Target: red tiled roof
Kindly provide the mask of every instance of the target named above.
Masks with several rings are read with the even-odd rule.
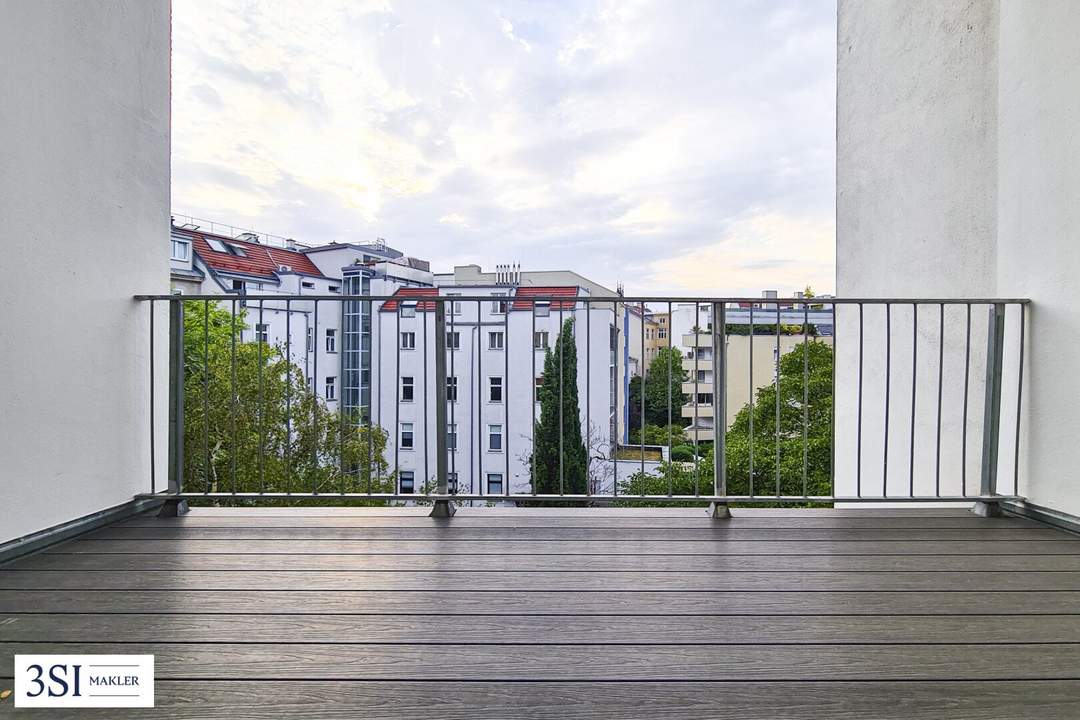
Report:
[[[324,277],[317,267],[305,254],[294,251],[236,239],[211,233],[173,227],[173,232],[189,237],[196,253],[203,262],[215,271],[237,273],[268,278],[274,277],[281,265],[289,266],[294,272],[315,277]],[[213,250],[207,241],[208,237],[241,248],[246,254],[246,258]]]
[[[560,300],[555,298],[564,297],[578,297],[579,289],[573,286],[556,286],[554,287],[520,287],[516,289],[511,310],[532,310],[535,304],[534,297],[538,301],[551,301],[550,310],[574,310],[577,300]]]
[[[405,299],[410,298],[437,297],[439,294],[438,288],[428,287],[403,287],[396,290],[393,297]],[[399,301],[394,299],[390,299],[385,301],[381,307],[381,312],[397,312]],[[420,301],[416,303],[418,311],[435,311],[435,303],[431,301]]]

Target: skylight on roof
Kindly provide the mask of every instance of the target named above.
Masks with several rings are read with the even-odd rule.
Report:
[[[227,253],[229,252],[224,243],[219,240],[211,238],[207,238],[206,241],[212,250],[222,253]]]

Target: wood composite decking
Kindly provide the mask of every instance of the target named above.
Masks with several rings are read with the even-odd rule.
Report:
[[[961,510],[738,510],[732,520],[714,521],[698,510],[464,509],[449,521],[426,518],[424,509],[265,508],[261,509],[198,509],[180,519],[133,518],[0,567],[0,686],[10,686],[14,653],[155,654],[157,708],[24,712],[29,717],[296,718],[726,718],[774,720],[802,718],[1073,720],[1080,717],[1080,538],[1019,518],[979,518]],[[22,716],[8,701],[0,704],[0,715]]]

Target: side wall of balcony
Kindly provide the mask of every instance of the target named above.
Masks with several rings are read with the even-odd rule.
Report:
[[[1070,1],[982,0],[970,3],[904,2],[868,3],[840,0],[838,24],[837,180],[837,288],[840,296],[1030,297],[1018,462],[1011,450],[1001,454],[998,468],[1005,490],[1011,490],[1013,467],[1018,468],[1019,492],[1037,505],[1080,516],[1080,493],[1076,492],[1074,437],[1080,436],[1080,375],[1076,371],[1080,332],[1076,293],[1079,274],[1080,194],[1080,109],[1075,100],[1080,81],[1080,52],[1074,40],[1080,29],[1080,8]],[[964,399],[957,371],[960,350],[946,340],[943,469],[958,472],[956,446],[948,441],[965,427],[977,462],[981,436],[987,307],[975,307],[972,323],[971,412],[966,419],[955,414]],[[916,386],[919,402],[931,407],[917,422],[915,460],[919,478],[934,468],[933,410],[938,360],[937,316],[920,316]],[[857,410],[854,394],[837,392],[838,491],[852,480]],[[1002,435],[1016,433],[1015,386],[1019,318],[1007,318]],[[893,318],[894,392],[911,394],[911,312]],[[852,371],[857,362],[850,317],[838,319],[838,378]],[[868,386],[863,401],[880,425],[883,385]],[[890,454],[907,471],[908,440],[899,437]],[[948,339],[964,333],[962,314],[945,316]],[[891,414],[892,426],[905,433],[911,416],[903,410]],[[868,319],[875,342],[880,342],[882,318]],[[867,367],[867,377],[880,377],[882,367]],[[966,482],[977,482],[969,463]]]
[[[150,455],[148,307],[131,299],[135,292],[168,292],[168,271],[161,259],[168,240],[170,137],[169,73],[170,21],[167,2],[40,3],[0,0],[0,145],[0,237],[3,241],[3,281],[0,285],[0,535],[0,543],[131,501],[134,494],[149,488]],[[156,410],[158,478],[165,477],[167,416],[163,403]],[[158,370],[159,398],[166,398],[167,363]],[[155,330],[167,330],[163,312]]]

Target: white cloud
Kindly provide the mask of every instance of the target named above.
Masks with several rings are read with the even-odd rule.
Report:
[[[610,286],[621,280],[632,293],[704,290],[724,292],[793,283],[831,286],[835,8],[832,0],[783,0],[769,4],[624,0],[586,0],[573,4],[478,0],[449,3],[334,2],[253,4],[242,0],[175,0],[174,13],[174,203],[177,210],[317,242],[386,237],[391,244],[444,268],[451,263],[521,261],[526,268],[567,266]]]

